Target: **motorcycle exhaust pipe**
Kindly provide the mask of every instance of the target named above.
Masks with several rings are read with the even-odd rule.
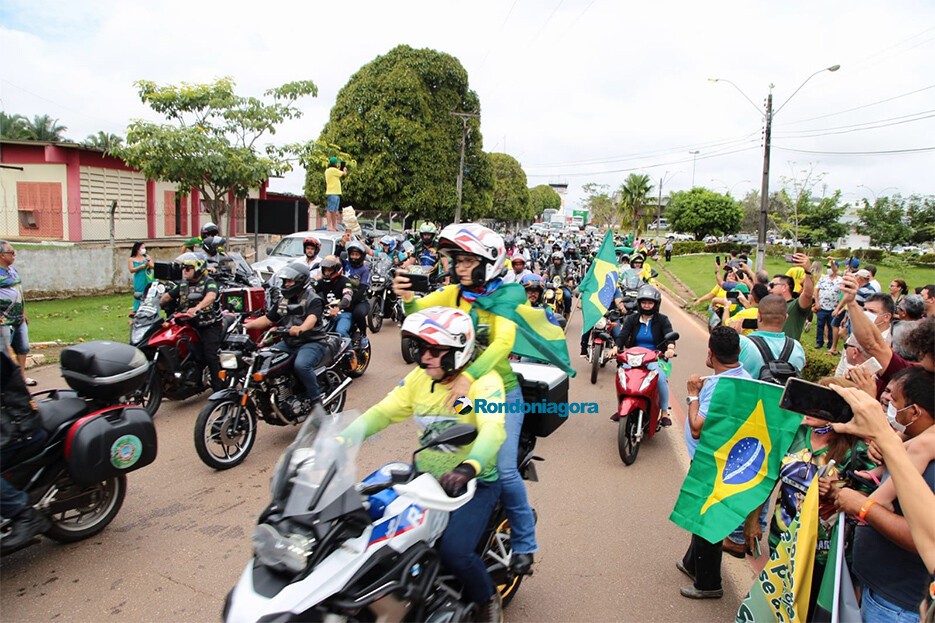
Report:
[[[351,384],[352,379],[348,377],[345,377],[341,384],[330,394],[322,401],[323,406],[327,407],[333,400]]]

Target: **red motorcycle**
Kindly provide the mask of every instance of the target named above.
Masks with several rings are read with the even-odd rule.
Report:
[[[618,370],[616,381],[616,388],[618,399],[618,411],[610,418],[618,423],[618,451],[623,462],[630,466],[636,459],[640,444],[644,439],[651,439],[659,429],[659,420],[660,408],[658,386],[658,375],[662,373],[669,376],[671,372],[671,363],[662,356],[661,351],[665,343],[677,341],[680,337],[676,331],[666,335],[659,351],[640,347],[632,347],[617,355]],[[653,362],[659,362],[659,370],[648,370],[647,365]]]

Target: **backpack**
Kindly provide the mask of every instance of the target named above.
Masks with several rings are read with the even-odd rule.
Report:
[[[758,349],[763,359],[764,364],[760,370],[758,378],[760,380],[784,386],[789,378],[801,378],[800,372],[789,362],[796,341],[786,335],[784,345],[778,357],[774,358],[770,349],[765,340],[761,336],[750,335],[749,338]]]

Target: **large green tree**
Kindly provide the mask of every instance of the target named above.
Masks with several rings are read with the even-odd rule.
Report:
[[[542,216],[545,210],[549,209],[556,210],[560,209],[561,205],[561,197],[553,188],[546,184],[542,184],[529,189],[529,198],[531,214],[533,218],[538,218]]]
[[[912,235],[912,230],[906,218],[905,200],[898,194],[893,197],[877,197],[872,205],[864,198],[857,212],[859,220],[858,232],[870,236],[872,244],[882,246],[890,250],[894,246],[908,241]]]
[[[444,223],[452,221],[458,199],[456,189],[463,132],[462,120],[451,113],[481,113],[478,95],[468,87],[468,73],[454,56],[429,49],[416,49],[402,45],[378,57],[356,72],[338,94],[335,105],[319,139],[323,143],[332,144],[353,155],[357,162],[342,183],[343,202],[361,209],[383,211],[402,211]],[[466,120],[465,163],[463,177],[463,215],[480,215],[489,212],[492,200],[493,182],[490,157],[483,151],[479,117]],[[324,194],[323,168],[310,167],[307,171],[306,194],[311,202],[322,205]]]
[[[507,154],[499,153],[489,153],[493,176],[493,199],[491,209],[485,214],[468,211],[465,216],[472,219],[481,218],[492,218],[507,222],[531,220],[534,215],[530,205],[526,174],[523,170],[521,164],[513,157]]]
[[[619,212],[609,192],[609,185],[601,184],[591,182],[583,185],[582,189],[586,195],[580,205],[589,211],[595,225],[604,225],[615,228],[619,221]]]
[[[646,229],[648,223],[656,218],[656,209],[648,209],[648,199],[653,188],[648,175],[631,173],[620,187],[618,191],[619,200],[618,204],[623,226],[630,226],[637,237]]]
[[[226,77],[207,84],[158,85],[145,79],[136,83],[141,100],[167,119],[167,124],[136,120],[129,125],[126,146],[117,150],[117,154],[150,178],[178,183],[179,192],[186,193],[193,188],[199,190],[213,221],[222,225],[232,206],[228,197],[245,198],[250,188],[255,188],[270,177],[290,170],[289,149],[268,145],[262,151],[258,144],[263,135],[275,133],[276,126],[286,120],[301,117],[301,110],[293,104],[300,97],[317,94],[317,88],[311,80],[291,82],[263,92],[269,103],[252,96],[242,96],[235,93],[233,79]]]
[[[737,232],[743,219],[743,206],[728,195],[723,195],[701,187],[696,187],[690,190],[672,193],[665,214],[673,231],[691,233],[699,240],[708,235],[718,236]]]
[[[27,120],[23,115],[17,114],[8,114],[4,111],[0,111],[0,138],[15,140],[28,140],[27,127]]]
[[[759,190],[750,190],[741,201],[745,213],[739,231],[754,234],[759,231],[761,211],[761,204]],[[767,207],[767,230],[778,229],[788,210],[787,197],[780,191],[774,191],[770,196]]]
[[[833,243],[847,234],[847,226],[839,220],[844,216],[847,205],[840,205],[841,191],[837,190],[832,195],[816,199],[812,199],[799,212],[799,239],[807,246],[818,245],[822,243]]]
[[[935,196],[911,195],[906,201],[906,215],[911,231],[909,241],[915,244],[930,242],[935,240]]]
[[[68,127],[59,124],[59,120],[48,115],[34,115],[33,120],[27,120],[25,126],[26,137],[31,140],[54,142],[61,142],[65,140],[64,135]]]

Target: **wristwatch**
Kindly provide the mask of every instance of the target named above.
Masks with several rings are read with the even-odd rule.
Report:
[[[699,396],[692,396],[690,395],[686,397],[686,404],[690,406],[690,404],[694,402],[699,400]]]

